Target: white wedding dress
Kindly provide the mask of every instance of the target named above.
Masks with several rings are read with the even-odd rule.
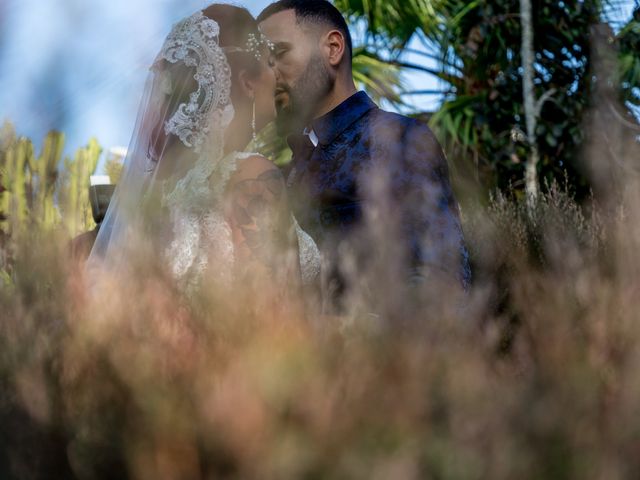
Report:
[[[220,282],[231,283],[234,269],[234,247],[231,228],[226,220],[222,211],[222,197],[231,176],[238,167],[238,162],[250,157],[258,155],[257,153],[233,152],[222,159],[215,167],[204,158],[176,188],[166,199],[166,206],[169,210],[173,226],[173,240],[165,253],[174,277],[182,282],[187,290],[197,287],[208,265],[216,265],[212,271]],[[302,283],[307,286],[318,281],[321,266],[320,253],[316,244],[310,236],[300,228],[294,217],[293,220],[297,235]],[[203,194],[206,199],[203,203],[198,197]]]
[[[131,258],[126,258],[127,247],[149,223],[148,215],[157,215],[164,228],[160,229],[160,238],[154,233],[153,244],[168,264],[178,284],[188,292],[199,285],[206,271],[208,279],[213,275],[223,282],[232,282],[234,269],[234,246],[231,229],[223,214],[224,196],[228,182],[241,161],[257,154],[238,152],[224,155],[224,137],[235,113],[230,97],[232,75],[225,52],[246,51],[260,60],[260,47],[266,40],[252,33],[245,47],[219,47],[220,26],[200,11],[174,25],[152,67],[121,178],[102,225],[89,260],[89,267],[98,265],[111,270],[131,270]],[[292,219],[297,231],[302,284],[316,283],[320,270],[320,254],[315,243]],[[162,208],[148,209],[149,205],[155,207],[159,195]]]

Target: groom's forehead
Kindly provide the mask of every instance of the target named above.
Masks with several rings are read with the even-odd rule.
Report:
[[[311,33],[311,29],[303,22],[299,22],[294,9],[284,10],[268,17],[260,23],[260,28],[267,38],[275,44],[282,43],[291,43],[301,39]]]

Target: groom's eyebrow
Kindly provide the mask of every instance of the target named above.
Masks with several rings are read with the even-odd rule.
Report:
[[[280,42],[274,42],[274,45],[277,50],[283,50],[290,49],[293,45],[292,43],[284,41]]]

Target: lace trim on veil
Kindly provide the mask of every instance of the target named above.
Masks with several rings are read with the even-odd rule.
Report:
[[[225,54],[219,43],[220,28],[217,22],[207,17],[200,11],[175,25],[165,41],[157,61],[163,59],[171,63],[183,62],[187,67],[195,67],[196,71],[193,78],[197,81],[198,89],[190,94],[188,103],[182,103],[165,125],[165,132],[174,134],[180,138],[184,145],[199,152],[204,144],[207,136],[216,123],[215,118],[211,118],[210,113],[221,110],[225,120],[229,118],[225,113],[226,107],[230,107],[231,71]]]

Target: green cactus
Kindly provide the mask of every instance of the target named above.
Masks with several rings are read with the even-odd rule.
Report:
[[[60,199],[64,226],[72,236],[95,227],[91,212],[88,191],[90,176],[95,171],[102,149],[96,139],[91,139],[87,146],[78,150],[73,159],[67,157],[64,162],[64,173],[62,177]]]
[[[0,249],[3,249],[7,238],[17,238],[20,234],[27,233],[33,228],[48,230],[63,226],[71,236],[94,227],[88,195],[89,178],[96,168],[102,150],[96,139],[91,139],[86,147],[79,149],[73,158],[65,158],[60,173],[62,151],[64,146],[64,134],[52,131],[45,138],[40,156],[35,156],[33,143],[27,138],[17,138],[10,124],[4,124],[0,130]]]
[[[7,222],[8,218],[8,211],[10,194],[9,191],[10,186],[8,168],[8,150],[15,141],[15,134],[10,130],[10,125],[6,122],[0,132],[0,232],[5,233],[8,228]]]
[[[50,132],[45,139],[43,146],[42,153],[31,170],[37,173],[39,185],[35,199],[34,212],[35,220],[43,227],[49,229],[54,227],[58,223],[59,217],[55,204],[55,197],[58,174],[58,167],[64,145],[64,134],[57,132]]]
[[[28,156],[33,154],[33,145],[27,138],[20,138],[19,140],[12,142],[4,153],[3,160],[3,186],[6,191],[3,194],[2,210],[7,217],[3,227],[3,232],[8,235],[21,229],[25,224],[28,218],[29,210],[29,203],[27,197],[28,188],[26,184],[31,182],[31,176],[27,173]]]
[[[4,190],[0,206],[0,210],[6,218],[3,223],[2,230],[6,235],[11,235],[26,231],[33,226],[45,228],[52,228],[56,226],[58,217],[54,199],[56,192],[57,167],[60,161],[65,136],[57,132],[50,132],[45,139],[40,157],[35,156],[33,143],[28,139],[22,138],[4,143],[4,150],[1,154],[2,183]]]
[[[8,224],[8,214],[9,194],[7,190],[8,186],[8,178],[6,164],[6,154],[9,147],[15,142],[16,137],[13,127],[9,122],[5,122],[0,129],[0,271],[4,274],[8,275],[5,270],[7,266],[7,256],[6,247]]]
[[[15,130],[13,126],[9,121],[5,121],[0,129],[0,165],[2,165],[2,161],[3,155],[6,150],[10,144],[14,142],[16,138]]]
[[[121,177],[123,169],[123,162],[122,158],[112,156],[106,160],[104,167],[105,171],[109,177],[111,184],[117,184]]]

